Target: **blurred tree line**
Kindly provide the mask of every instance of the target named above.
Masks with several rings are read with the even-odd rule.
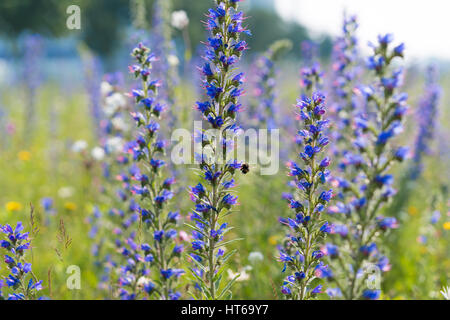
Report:
[[[23,32],[31,32],[53,37],[59,37],[76,34],[95,52],[104,57],[111,56],[119,45],[126,35],[126,31],[131,24],[130,0],[0,0],[0,35],[4,36],[13,41]],[[290,39],[294,44],[293,54],[301,57],[300,42],[309,39],[307,29],[298,23],[285,21],[280,18],[275,11],[265,10],[261,8],[251,8],[245,12],[249,18],[247,22],[249,27],[253,32],[254,36],[247,39],[252,51],[264,51],[274,41],[281,38]],[[211,7],[212,1],[208,0],[172,0],[174,10],[185,10],[191,22],[189,26],[189,34],[194,45],[198,44],[205,39],[205,32],[203,24],[197,22],[206,20],[205,13]],[[68,30],[66,23],[68,16],[66,12],[69,5],[78,5],[81,9],[81,30]],[[332,43],[329,36],[324,36],[320,41],[319,53],[322,57],[326,57],[331,53]],[[155,0],[143,0],[146,5],[146,16],[150,26]],[[175,32],[173,36],[181,36]]]

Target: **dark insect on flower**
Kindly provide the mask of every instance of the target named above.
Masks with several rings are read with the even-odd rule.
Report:
[[[243,174],[246,174],[250,172],[250,168],[249,164],[245,163],[243,165],[242,163],[241,169],[240,169]]]

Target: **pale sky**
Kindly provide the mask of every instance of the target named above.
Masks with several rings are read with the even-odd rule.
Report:
[[[365,47],[369,40],[374,42],[378,33],[394,33],[396,41],[405,42],[409,59],[424,58],[440,58],[450,60],[450,0],[445,0],[275,0],[276,7],[281,16],[287,19],[298,19],[315,33],[325,32],[335,35],[341,32],[342,18],[344,10],[351,14],[355,14],[359,17],[360,25],[359,35],[361,45]]]

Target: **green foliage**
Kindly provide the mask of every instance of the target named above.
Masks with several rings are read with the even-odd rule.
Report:
[[[121,33],[130,20],[130,15],[129,0],[96,0],[94,1],[89,1],[82,7],[83,17],[83,25],[82,29],[83,39],[92,50],[102,56],[110,56],[118,46],[120,39],[124,37]]]
[[[0,3],[0,33],[7,36],[15,37],[24,31],[36,32],[48,35],[60,35],[65,33],[67,29],[66,26],[65,10],[69,4],[75,4],[81,1],[55,0],[2,0]]]

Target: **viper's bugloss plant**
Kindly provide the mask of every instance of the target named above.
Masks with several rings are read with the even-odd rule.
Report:
[[[313,92],[321,90],[323,86],[323,79],[324,73],[321,69],[319,62],[315,62],[310,65],[303,67],[300,71],[300,76],[301,98],[310,98]]]
[[[301,57],[305,65],[309,65],[313,63],[313,60],[317,58],[320,47],[318,43],[312,40],[305,40],[300,43],[301,50]]]
[[[160,82],[158,93],[158,100],[167,107],[166,111],[168,123],[168,131],[163,134],[170,134],[170,130],[176,127],[178,121],[177,114],[174,109],[176,106],[176,99],[175,92],[176,86],[179,80],[178,71],[179,60],[176,54],[176,50],[172,38],[172,28],[170,23],[172,8],[172,0],[157,0],[154,4],[154,10],[152,28],[152,38],[151,40],[153,52],[158,58],[158,63],[154,65],[154,73]]]
[[[314,298],[317,294],[322,292],[322,286],[314,279],[331,277],[331,271],[321,260],[324,254],[320,250],[326,235],[332,228],[322,216],[333,195],[332,190],[325,187],[329,173],[327,168],[330,164],[330,159],[324,156],[324,148],[328,145],[329,141],[324,132],[330,122],[323,117],[326,111],[325,104],[325,97],[320,93],[315,92],[310,99],[305,97],[298,101],[297,106],[299,112],[298,119],[302,124],[298,134],[301,138],[303,150],[299,155],[302,165],[290,160],[288,164],[289,171],[288,175],[295,178],[296,193],[287,197],[289,205],[293,212],[292,216],[285,218],[280,218],[280,222],[289,227],[289,232],[283,248],[280,252],[279,260],[284,264],[283,272],[287,271],[291,274],[285,279],[281,292],[291,299],[305,300]]]
[[[417,116],[418,132],[416,137],[412,159],[412,166],[410,174],[410,179],[417,180],[422,172],[423,168],[423,156],[431,151],[430,144],[431,144],[435,134],[437,124],[439,104],[442,90],[438,82],[438,72],[435,66],[429,66],[427,70],[425,85],[425,91],[419,102],[417,110]]]
[[[330,108],[333,115],[336,121],[336,130],[333,130],[332,137],[336,144],[333,149],[338,149],[337,145],[349,146],[349,138],[351,134],[351,121],[356,105],[355,96],[353,93],[359,71],[359,58],[358,41],[356,34],[358,27],[358,22],[356,16],[344,17],[342,31],[342,35],[337,38],[333,46],[332,59],[331,91],[332,102]]]
[[[8,287],[11,291],[6,299],[11,300],[34,300],[39,298],[38,293],[42,288],[42,281],[38,280],[32,271],[32,265],[25,260],[26,252],[31,248],[31,242],[29,238],[29,232],[23,232],[24,228],[22,223],[18,222],[15,228],[12,227],[8,224],[0,226],[0,230],[6,237],[2,240],[0,240],[0,247],[8,252],[4,256],[4,262],[10,274],[4,279],[0,279],[0,300],[6,298],[1,295],[2,287]]]
[[[27,104],[25,114],[25,120],[27,124],[25,132],[25,137],[31,137],[36,124],[36,99],[37,91],[42,82],[43,79],[41,67],[45,52],[44,49],[44,40],[42,36],[38,34],[32,34],[24,36],[24,46],[23,69],[23,77],[27,90]]]
[[[311,57],[311,63],[303,66],[300,71],[300,100],[304,100],[311,99],[312,95],[317,92],[318,93],[322,92],[323,87],[324,73],[321,69],[321,65],[317,62],[312,62],[313,57]],[[304,140],[302,136],[300,131],[296,130],[295,132],[294,139],[295,143],[301,148],[299,149],[295,149],[295,153],[296,152],[304,147]],[[297,121],[301,119],[301,113],[297,118]]]
[[[126,153],[127,149],[126,141],[131,140],[131,121],[128,121],[130,108],[125,96],[116,83],[120,83],[120,75],[107,75],[101,85],[102,98],[101,102],[104,118],[101,122],[102,135],[101,148],[103,156],[101,161],[103,174],[103,183],[100,188],[99,204],[93,207],[92,212],[87,221],[91,227],[89,237],[95,240],[91,250],[92,256],[96,258],[95,265],[102,269],[98,288],[110,292],[114,289],[110,285],[116,283],[116,269],[126,257],[121,254],[125,241],[130,238],[136,238],[139,218],[136,201],[132,196],[129,176],[134,172],[134,166],[130,160],[130,156]]]
[[[266,52],[258,58],[255,64],[255,70],[256,78],[254,92],[258,107],[255,108],[256,116],[260,127],[264,127],[265,124],[268,129],[272,129],[277,128],[277,108],[275,100],[276,98],[276,61],[286,52],[292,48],[292,42],[288,39],[275,41]]]
[[[93,130],[95,135],[97,139],[100,139],[102,132],[100,126],[103,117],[101,107],[101,93],[100,89],[102,69],[101,60],[86,48],[82,47],[80,51],[83,64],[85,81],[85,88],[89,98],[89,108],[91,113]]]
[[[433,150],[433,142],[438,125],[439,107],[442,91],[438,81],[439,76],[436,67],[429,66],[426,72],[425,87],[422,95],[416,108],[416,124],[418,131],[414,141],[411,159],[408,163],[408,168],[403,174],[398,184],[399,188],[398,194],[388,209],[390,215],[400,218],[405,206],[411,198],[415,184],[421,176],[424,169],[425,161],[424,157],[431,154]],[[406,149],[404,151],[406,155]]]
[[[373,53],[367,61],[367,67],[373,74],[373,83],[367,86],[360,86],[355,89],[366,101],[366,110],[360,110],[353,118],[353,144],[350,149],[342,151],[342,158],[339,165],[343,172],[341,177],[333,177],[333,183],[339,190],[337,203],[329,208],[330,218],[334,224],[332,230],[333,242],[324,246],[323,250],[328,256],[335,275],[332,279],[338,287],[334,291],[335,295],[341,295],[347,299],[379,299],[381,290],[377,287],[367,286],[366,279],[373,280],[374,275],[390,270],[389,259],[383,254],[385,232],[398,226],[396,218],[381,216],[381,209],[396,193],[392,187],[394,177],[388,172],[393,163],[404,160],[407,154],[407,148],[392,146],[392,139],[402,131],[402,120],[408,108],[406,104],[407,95],[398,90],[402,83],[402,69],[395,69],[393,61],[403,57],[404,49],[403,43],[392,48],[393,35],[379,36],[377,45],[372,45]]]
[[[176,267],[184,246],[174,243],[177,236],[176,225],[180,216],[178,212],[168,212],[167,207],[169,201],[173,196],[171,189],[175,181],[173,177],[164,177],[164,168],[166,164],[161,158],[166,147],[166,142],[157,136],[161,125],[157,122],[164,110],[164,106],[156,102],[157,96],[158,80],[151,79],[152,65],[156,58],[144,44],[140,44],[131,52],[137,63],[130,67],[130,72],[141,81],[141,88],[134,90],[132,94],[139,109],[131,114],[136,123],[138,131],[135,141],[129,145],[129,150],[137,164],[131,178],[138,183],[130,187],[138,202],[136,210],[140,213],[141,228],[135,239],[131,237],[127,239],[121,250],[123,255],[127,257],[127,263],[122,268],[121,275],[119,281],[121,288],[120,294],[122,298],[132,299],[155,296],[160,299],[170,299],[174,300],[180,298],[181,294],[176,291],[178,279],[185,271]]]
[[[193,232],[192,251],[190,256],[195,266],[191,269],[198,292],[191,292],[195,298],[212,300],[231,297],[230,289],[237,276],[225,285],[221,286],[222,275],[225,263],[234,252],[225,252],[225,247],[230,241],[224,242],[224,235],[232,229],[223,219],[231,213],[231,209],[237,204],[237,197],[233,193],[232,189],[235,185],[234,174],[243,165],[235,159],[228,159],[230,154],[234,151],[233,136],[239,129],[236,123],[236,114],[242,109],[238,101],[243,92],[241,86],[244,74],[235,71],[236,65],[243,53],[247,48],[247,43],[240,39],[241,33],[250,34],[243,25],[244,17],[243,12],[238,11],[238,0],[215,1],[216,7],[209,10],[206,25],[210,35],[206,44],[205,63],[201,69],[204,76],[203,83],[208,100],[197,102],[197,108],[209,125],[217,133],[215,138],[205,131],[196,134],[203,148],[202,153],[196,155],[204,181],[190,188],[191,197],[195,204],[191,217]]]

